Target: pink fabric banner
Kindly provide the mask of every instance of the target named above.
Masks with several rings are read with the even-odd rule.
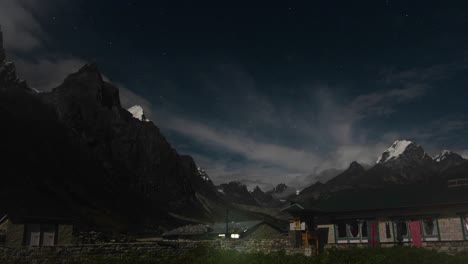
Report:
[[[374,222],[373,221],[370,225],[370,238],[369,243],[371,247],[377,247],[378,245],[378,240],[377,235],[378,237],[377,224]]]
[[[411,234],[412,240],[412,244],[414,247],[421,248],[422,246],[422,237],[420,223],[419,221],[413,221],[409,223],[410,227]]]

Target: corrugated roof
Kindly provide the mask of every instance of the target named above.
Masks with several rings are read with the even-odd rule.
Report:
[[[390,209],[414,207],[431,206],[450,204],[468,203],[468,187],[456,187],[452,188],[446,187],[433,187],[422,185],[417,185],[407,186],[409,185],[390,188],[384,188],[365,190],[350,190],[332,194],[328,198],[320,200],[313,205],[327,212],[331,212],[367,210],[373,210]],[[308,206],[305,210],[309,210]]]
[[[211,227],[208,225],[200,224],[198,225],[189,225],[180,227],[169,231],[164,233],[163,236],[172,236],[191,235],[201,235],[209,233],[211,231]]]
[[[226,223],[220,223],[216,223],[211,225],[189,225],[180,227],[170,231],[164,233],[163,236],[189,236],[194,235],[194,236],[198,235],[219,234],[224,234],[226,231]],[[246,232],[264,222],[265,221],[246,221],[242,222],[228,222],[228,233],[236,233],[240,234]]]
[[[232,222],[228,223],[228,233],[238,233],[238,234],[246,232],[250,229],[264,222],[262,221],[246,221],[244,222]],[[224,234],[226,231],[226,223],[214,223],[212,233],[220,234]]]

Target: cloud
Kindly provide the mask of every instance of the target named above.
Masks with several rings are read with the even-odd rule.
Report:
[[[44,42],[50,40],[50,38],[44,29],[41,23],[41,19],[46,17],[56,10],[64,7],[73,8],[76,2],[64,0],[2,0],[0,3],[0,24],[3,30],[5,39],[5,47],[8,51],[13,53],[20,52],[29,52],[42,46]]]
[[[280,167],[273,166],[263,166],[257,162],[250,161],[234,164],[229,160],[213,158],[201,155],[195,154],[193,156],[197,164],[208,172],[210,177],[216,185],[235,180],[241,182],[246,185],[249,190],[251,190],[258,186],[264,191],[269,190],[276,186],[279,183],[285,183],[291,186],[297,186],[296,182],[294,181],[300,174],[288,170]]]
[[[2,0],[0,3],[0,24],[3,30],[5,39],[5,49],[13,51],[29,51],[40,46],[43,39],[46,37],[42,26],[31,11],[31,8],[36,11],[39,6],[37,1],[11,0]]]
[[[225,130],[218,130],[201,123],[178,117],[172,116],[164,121],[165,127],[205,144],[220,148],[243,155],[246,159],[269,163],[290,169],[301,170],[307,170],[312,168],[311,164],[316,164],[320,159],[318,156],[312,153],[276,144],[267,143],[263,142],[259,142],[243,135],[241,131]]]
[[[399,75],[395,73],[379,82],[380,90],[343,99],[327,86],[315,85],[307,88],[310,96],[305,96],[292,104],[289,100],[271,98],[259,90],[253,78],[238,65],[223,64],[222,70],[201,75],[202,85],[201,97],[210,98],[202,103],[220,110],[224,119],[206,118],[179,112],[177,103],[168,108],[155,107],[154,112],[162,118],[160,123],[163,130],[170,131],[196,142],[205,149],[201,151],[188,150],[200,166],[204,166],[215,182],[219,183],[231,180],[241,180],[252,187],[254,183],[264,188],[283,181],[298,187],[311,183],[312,177],[319,177],[323,171],[333,169],[346,169],[353,160],[364,164],[373,164],[385,149],[395,140],[400,139],[402,135],[396,131],[388,131],[377,136],[370,136],[363,123],[375,118],[397,113],[398,105],[410,102],[425,95],[430,86],[426,81],[429,77],[421,80],[416,73]],[[225,159],[200,158],[201,154],[211,152],[239,155],[243,158],[241,162]],[[243,125],[249,120],[253,121],[252,129]]]
[[[124,85],[119,83],[114,83],[118,88],[122,107],[126,109],[127,109],[133,106],[138,105],[142,107],[146,118],[156,123],[156,120],[154,120],[155,116],[153,114],[153,106],[151,102],[149,101],[144,97],[136,93],[129,89]]]
[[[460,150],[456,152],[459,153],[463,158],[468,159],[468,149],[464,149],[466,150]]]
[[[37,61],[26,60],[22,59],[15,59],[15,63],[17,66],[18,77],[26,79],[30,86],[41,91],[49,91],[61,84],[66,76],[78,70],[86,63],[84,60],[71,57],[69,58],[63,58],[53,59],[43,58]]]
[[[423,126],[419,126],[410,130],[408,133],[409,136],[420,142],[426,147],[429,152],[433,152],[437,153],[440,151],[440,147],[443,146],[442,148],[448,148],[445,145],[451,142],[461,134],[465,134],[464,133],[468,127],[468,120],[463,116],[450,116],[435,120]]]

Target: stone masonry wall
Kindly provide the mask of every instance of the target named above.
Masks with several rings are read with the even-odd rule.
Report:
[[[458,217],[446,217],[444,218],[439,218],[438,220],[440,231],[440,236],[442,241],[452,241],[463,240],[463,232],[460,218]]]
[[[391,221],[379,221],[378,224],[379,230],[379,234],[380,242],[394,242],[393,233],[393,225]],[[390,238],[387,238],[386,226],[388,224],[389,224],[390,232]]]
[[[216,249],[229,249],[249,253],[260,252],[267,253],[284,251],[288,254],[310,254],[312,250],[303,248],[293,248],[288,239],[271,239],[243,240],[218,240],[198,241],[180,240],[174,241],[166,240],[157,242],[137,243],[108,244],[86,245],[74,245],[47,247],[0,247],[0,264],[9,261],[19,263],[72,263],[77,260],[84,261],[91,258],[123,258],[131,256],[135,256],[155,258],[162,260],[182,255],[190,250],[194,249],[201,246]]]
[[[452,254],[464,253],[468,253],[468,241],[432,241],[428,242],[423,242],[423,248],[430,250]],[[326,245],[326,249],[330,249],[332,248],[342,250],[357,248],[368,248],[368,244],[362,244],[356,243],[354,244],[330,244]],[[381,243],[379,247],[386,248],[398,246],[394,243]],[[404,246],[411,246],[411,243],[404,243]]]

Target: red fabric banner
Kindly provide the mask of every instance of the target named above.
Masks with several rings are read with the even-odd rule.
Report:
[[[377,247],[378,245],[378,240],[377,238],[378,234],[377,227],[377,223],[373,222],[372,222],[370,226],[370,238],[369,243],[371,247]]]
[[[418,221],[413,221],[408,225],[410,225],[410,229],[412,240],[412,244],[414,247],[421,248],[422,246],[422,238],[420,222]]]

